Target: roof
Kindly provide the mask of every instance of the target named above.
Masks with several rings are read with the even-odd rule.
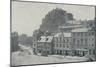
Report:
[[[72,32],[87,32],[91,29],[87,28],[79,28],[72,30]]]
[[[70,21],[66,21],[66,23],[75,24],[81,24],[81,21],[71,20]]]
[[[63,35],[65,37],[71,37],[71,33],[58,33],[53,36],[55,37],[59,37]]]
[[[83,49],[79,48],[81,49],[78,48],[74,50],[76,50],[87,51],[89,51],[87,49]]]
[[[77,28],[82,27],[81,22],[82,21],[71,20],[69,21],[65,21],[67,22],[59,26],[59,28]]]
[[[68,26],[59,26],[59,28],[79,28],[83,26],[81,25],[72,25]]]
[[[37,41],[40,42],[52,42],[53,36],[41,36],[39,40]]]

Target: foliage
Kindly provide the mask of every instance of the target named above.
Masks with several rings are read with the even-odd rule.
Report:
[[[18,43],[19,43],[18,40],[18,33],[17,32],[13,32],[12,34],[11,32],[11,51],[15,51],[19,50]]]
[[[40,30],[43,31],[53,32],[57,32],[59,30],[57,30],[59,25],[66,23],[67,20],[73,20],[73,15],[71,13],[67,13],[67,12],[59,8],[55,8],[57,9],[53,9],[52,11],[48,12],[48,13],[45,17],[44,19],[43,17],[42,24],[40,26]]]

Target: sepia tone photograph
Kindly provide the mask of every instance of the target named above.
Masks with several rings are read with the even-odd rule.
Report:
[[[90,62],[92,62],[96,61],[96,6],[94,5],[89,5],[73,4],[57,3],[41,2],[29,1],[11,0],[11,40],[11,56],[10,58],[11,64],[9,65],[14,66],[21,66],[34,65],[51,64],[70,63]]]

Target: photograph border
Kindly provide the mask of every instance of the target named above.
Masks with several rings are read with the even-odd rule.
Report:
[[[80,62],[60,62],[60,63],[46,63],[46,64],[29,64],[29,65],[16,65],[16,66],[11,66],[11,63],[12,61],[11,60],[12,60],[12,54],[11,55],[12,51],[11,50],[12,48],[11,48],[11,32],[12,32],[12,1],[16,1],[16,2],[44,3],[44,4],[61,4],[62,5],[90,6],[90,7],[94,7],[95,8],[95,22],[96,22],[96,5],[87,5],[87,4],[55,3],[55,2],[42,2],[42,1],[22,1],[22,0],[10,0],[10,67],[17,67],[18,66],[19,67],[19,66],[37,66],[37,65],[69,64],[69,63],[72,64],[72,63],[83,63],[84,62],[85,63],[85,62],[96,62],[96,60],[93,61],[80,61]],[[96,46],[96,39],[95,39],[95,46]],[[96,36],[96,31],[95,31],[95,36]],[[95,24],[95,27],[96,27],[96,24]],[[96,47],[95,48],[96,49]],[[95,52],[97,52],[95,51]],[[96,37],[95,37],[96,38]],[[96,55],[96,54],[95,55]],[[96,57],[95,57],[96,58]]]

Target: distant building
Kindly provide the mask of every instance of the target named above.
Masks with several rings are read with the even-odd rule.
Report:
[[[94,20],[90,20],[88,21],[84,21],[81,23],[84,27],[89,28],[93,28],[91,29],[95,31],[96,29],[96,21]]]
[[[64,55],[70,55],[71,51],[71,33],[56,33],[58,34],[54,35],[54,52],[55,54]]]
[[[22,34],[21,36],[20,34],[18,38],[19,44],[24,44],[24,43],[26,40],[28,36],[25,34]]]
[[[21,36],[20,34],[18,38],[19,44],[22,44],[26,46],[31,46],[32,48],[32,43],[33,45],[32,40],[33,38],[30,36],[25,35],[27,34],[22,34]]]
[[[38,37],[37,33],[38,35],[38,31],[37,30],[33,32],[33,53],[36,54],[37,52],[37,47]]]
[[[37,49],[37,53],[41,53],[41,55],[48,55],[53,53],[53,36],[41,36],[39,40],[38,39]]]

